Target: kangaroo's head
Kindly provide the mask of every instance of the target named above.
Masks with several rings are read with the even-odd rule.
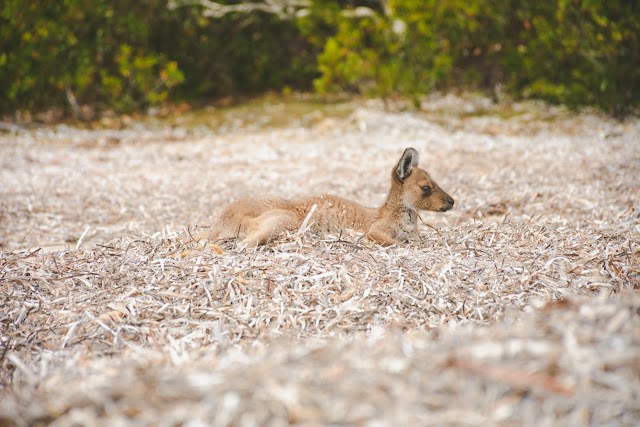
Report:
[[[454,199],[441,189],[430,177],[426,171],[418,167],[419,159],[418,152],[412,148],[407,148],[404,152],[398,163],[394,168],[392,174],[392,191],[398,192],[402,202],[405,207],[419,210],[436,211],[443,212],[451,209],[454,204]]]

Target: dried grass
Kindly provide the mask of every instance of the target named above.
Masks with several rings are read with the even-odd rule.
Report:
[[[444,127],[416,114],[383,112],[372,106],[356,106],[348,119],[325,118],[311,128],[291,126],[280,129],[232,129],[225,135],[175,128],[86,131],[61,127],[19,132],[0,137],[2,191],[0,229],[4,250],[0,252],[0,425],[315,425],[338,424],[411,425],[631,425],[640,418],[640,235],[638,195],[640,121],[618,123],[592,115],[563,116],[562,130],[540,126],[535,133],[514,137],[512,130],[531,116],[487,117],[489,125],[507,130],[494,135]],[[339,236],[292,235],[259,250],[240,249],[231,241],[200,249],[190,237],[195,223],[203,224],[233,197],[249,194],[301,195],[311,191],[328,191],[375,205],[385,194],[390,166],[408,144],[418,148],[426,168],[457,201],[452,215],[424,214],[423,240],[398,248],[381,248],[350,232]]]

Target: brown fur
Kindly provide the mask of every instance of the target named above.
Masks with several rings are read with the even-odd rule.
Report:
[[[337,233],[344,229],[351,229],[365,233],[369,239],[383,245],[391,245],[413,238],[419,237],[417,221],[418,217],[417,210],[446,211],[453,207],[454,200],[437,185],[423,169],[418,168],[418,153],[412,148],[407,148],[392,172],[391,189],[383,206],[378,209],[364,207],[357,203],[337,196],[325,195],[289,200],[278,198],[252,199],[242,199],[232,203],[224,210],[208,236],[202,236],[212,240],[232,238],[240,238],[249,246],[262,245],[286,231],[297,231],[309,216],[308,226],[310,230],[319,233]],[[315,210],[310,213],[315,205]]]

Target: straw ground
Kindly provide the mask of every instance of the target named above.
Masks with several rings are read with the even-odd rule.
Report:
[[[640,120],[619,123],[590,113],[572,114],[529,103],[493,108],[482,100],[442,97],[429,100],[422,113],[387,113],[373,102],[335,105],[340,114],[324,111],[295,115],[282,105],[269,105],[260,114],[291,115],[283,126],[254,125],[243,115],[213,128],[175,122],[171,126],[147,121],[119,129],[107,127],[89,130],[66,126],[28,128],[10,127],[0,138],[0,330],[0,425],[363,425],[633,425],[640,417],[640,234],[638,196],[640,192]],[[456,200],[456,209],[446,214],[423,213],[422,241],[384,249],[351,232],[329,237],[297,232],[257,250],[239,248],[231,240],[201,249],[190,237],[236,197],[270,194],[289,197],[328,192],[376,206],[384,199],[391,167],[406,145],[419,149],[422,164]]]

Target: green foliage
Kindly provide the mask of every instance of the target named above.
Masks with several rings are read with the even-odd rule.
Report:
[[[170,90],[183,81],[184,77],[176,63],[149,43],[149,26],[124,1],[109,1],[67,0],[58,2],[6,0],[0,10],[2,25],[0,33],[5,59],[0,66],[0,78],[4,83],[0,109],[23,108],[35,108],[65,104],[67,90],[83,102],[103,102],[121,110],[129,110],[145,105],[155,104],[167,99]],[[147,5],[164,7],[164,2],[150,1]]]
[[[126,111],[169,101],[222,97],[232,95],[314,88],[318,93],[349,92],[385,97],[399,95],[417,98],[433,90],[459,88],[483,90],[495,95],[499,86],[515,98],[539,98],[572,106],[594,105],[618,116],[636,110],[640,100],[640,3],[621,0],[568,0],[548,1],[526,0],[389,0],[384,3],[376,0],[315,0],[307,14],[291,21],[266,13],[232,13],[216,19],[204,18],[200,7],[184,7],[169,11],[166,0],[77,0],[43,1],[4,0],[0,7],[0,111],[67,106],[69,94],[80,102]]]
[[[184,81],[184,75],[175,61],[166,61],[163,55],[145,55],[142,51],[134,52],[132,47],[126,44],[121,44],[115,58],[115,63],[117,67],[117,73],[112,75],[105,69],[100,70],[100,91],[104,98],[113,100],[115,107],[121,110],[128,110],[136,107],[140,101],[151,106],[167,100],[168,91]]]
[[[389,0],[387,13],[377,13],[371,17],[355,19],[351,17],[332,18],[335,32],[322,40],[323,50],[318,59],[321,76],[314,81],[319,92],[341,90],[385,96],[396,94],[414,96],[435,89],[462,87],[485,90],[493,93],[500,84],[515,97],[536,97],[573,106],[596,105],[616,115],[628,113],[638,106],[640,98],[640,63],[639,59],[640,9],[636,2],[593,0],[566,0],[557,2],[485,0]]]
[[[35,109],[67,105],[67,92],[73,94],[80,104],[89,103],[122,111],[126,111],[181,98],[189,99],[254,93],[287,87],[308,89],[315,73],[315,58],[294,23],[281,21],[271,15],[259,13],[248,15],[234,14],[213,20],[204,19],[198,8],[167,9],[167,0],[143,0],[136,2],[121,0],[63,0],[51,2],[42,0],[3,0],[0,7],[0,112],[22,108]]]
[[[520,73],[511,75],[512,89],[528,96],[539,97],[572,105],[597,105],[614,114],[623,114],[638,106],[640,95],[640,63],[638,54],[640,50],[640,8],[636,2],[583,0],[585,1],[561,1],[545,10],[532,10],[520,17],[525,22],[529,22],[529,26],[522,38],[527,42],[519,44],[520,61],[523,65]]]

